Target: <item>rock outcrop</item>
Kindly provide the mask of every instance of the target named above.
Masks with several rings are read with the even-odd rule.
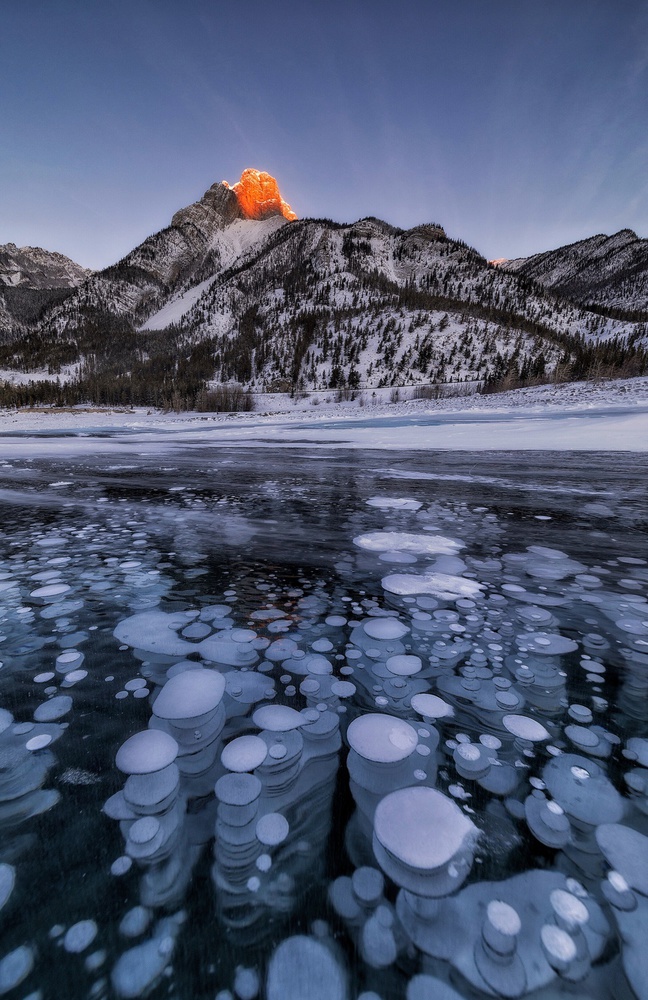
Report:
[[[287,221],[293,221],[298,218],[290,206],[285,202],[281,196],[276,179],[268,173],[254,169],[245,169],[242,174],[240,180],[230,188],[235,194],[244,217],[248,219],[261,220],[277,215],[282,215]],[[227,182],[222,182],[227,186]]]
[[[36,289],[61,288],[73,288],[78,286],[92,273],[62,254],[45,250],[39,247],[18,247],[12,243],[0,246],[0,286],[16,287]]]

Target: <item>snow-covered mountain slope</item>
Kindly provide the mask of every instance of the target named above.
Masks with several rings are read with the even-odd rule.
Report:
[[[632,230],[625,229],[611,236],[599,235],[550,251],[529,257],[498,262],[502,269],[531,279],[576,302],[629,313],[648,313],[648,240],[639,238]]]
[[[246,173],[256,175],[253,179],[270,177],[257,171],[246,171],[238,184],[231,187],[225,182],[214,184],[198,201],[175,213],[170,226],[151,236],[116,264],[95,274],[84,283],[78,292],[48,317],[48,324],[59,332],[80,322],[85,314],[95,312],[128,317],[140,323],[195,285],[216,276],[253,244],[287,222],[285,211],[290,208],[279,197],[276,203],[267,198],[267,188],[261,185],[259,193],[265,197],[260,219],[250,219],[247,214],[254,209],[249,186],[245,184]],[[151,329],[174,321],[175,310],[171,305],[169,312],[160,321],[152,320]],[[244,194],[247,200],[241,203]]]
[[[215,272],[196,284],[182,283],[180,288],[171,295],[162,307],[150,316],[142,325],[141,330],[158,330],[180,322],[197,301],[214,283],[222,272],[236,263],[242,264],[249,254],[270,235],[286,223],[282,216],[273,216],[260,221],[243,219],[238,219],[214,233],[210,242],[209,262],[202,261],[201,271],[216,267]]]
[[[506,368],[511,359],[535,376],[556,367],[569,339],[578,336],[591,341],[636,333],[636,325],[595,315],[488,264],[483,257],[460,242],[449,240],[439,225],[427,225],[403,232],[373,218],[347,226],[316,220],[298,221],[267,238],[227,271],[185,293],[172,315],[188,345],[211,339],[217,377],[233,378],[256,387],[281,378],[308,388],[353,383],[377,385],[480,378]]]
[[[577,360],[567,377],[577,377],[594,364],[589,345],[608,344],[595,363],[617,369],[628,361],[621,344],[646,342],[646,326],[632,317],[603,315],[585,308],[510,267],[495,266],[460,241],[449,239],[440,225],[426,224],[404,231],[372,217],[347,225],[325,220],[296,220],[273,178],[258,171],[245,171],[237,184],[215,183],[201,199],[176,213],[167,228],[148,238],[117,264],[91,276],[64,301],[50,308],[35,328],[2,352],[2,364],[9,368],[52,370],[75,364],[94,392],[111,393],[117,379],[125,394],[136,381],[142,397],[153,382],[167,400],[180,384],[186,397],[209,381],[234,379],[256,389],[280,382],[298,388],[385,386],[490,378],[536,380]]]
[[[78,286],[92,273],[64,255],[37,247],[18,247],[12,243],[0,245],[0,336],[5,339],[17,336],[39,317],[46,306],[63,298],[66,293],[60,290],[72,290]]]

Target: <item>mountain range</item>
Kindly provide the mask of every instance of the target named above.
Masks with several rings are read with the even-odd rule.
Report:
[[[600,236],[525,259],[491,262],[432,222],[404,231],[372,217],[350,224],[314,219],[298,220],[270,174],[247,169],[236,184],[214,183],[199,200],[174,214],[169,226],[150,237],[114,265],[92,274],[61,255],[33,248],[0,247],[0,366],[42,380],[55,377],[97,401],[161,402],[172,392],[187,400],[211,382],[235,380],[254,389],[276,386],[304,389],[415,384],[473,380],[542,379],[561,371],[576,378],[588,365],[638,375],[646,363],[648,337],[648,243],[627,229],[611,237]]]

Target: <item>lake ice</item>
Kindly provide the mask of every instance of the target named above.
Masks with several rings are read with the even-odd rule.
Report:
[[[150,997],[291,1000],[426,1000],[437,997],[648,998],[648,543],[647,458],[610,454],[322,451],[315,447],[236,450],[198,444],[89,454],[86,439],[78,454],[0,458],[0,921],[0,994],[24,998]]]

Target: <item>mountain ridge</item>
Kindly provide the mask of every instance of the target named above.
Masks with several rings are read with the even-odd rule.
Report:
[[[582,368],[598,349],[606,364],[626,359],[646,337],[646,325],[588,309],[526,273],[523,260],[494,265],[460,240],[450,239],[438,223],[425,223],[404,231],[372,216],[350,223],[297,218],[281,196],[275,179],[258,171],[243,172],[254,175],[258,209],[226,182],[212,185],[201,198],[173,214],[170,225],[147,238],[117,263],[90,275],[62,301],[50,305],[31,328],[22,327],[2,351],[1,363],[7,367],[66,369],[109,392],[114,383],[126,394],[130,383],[145,396],[147,380],[164,388],[181,383],[188,395],[192,386],[234,379],[254,389],[281,381],[300,389],[445,381],[543,378],[571,365]],[[616,244],[633,243],[631,230]],[[600,237],[592,237],[589,250],[597,251]]]

